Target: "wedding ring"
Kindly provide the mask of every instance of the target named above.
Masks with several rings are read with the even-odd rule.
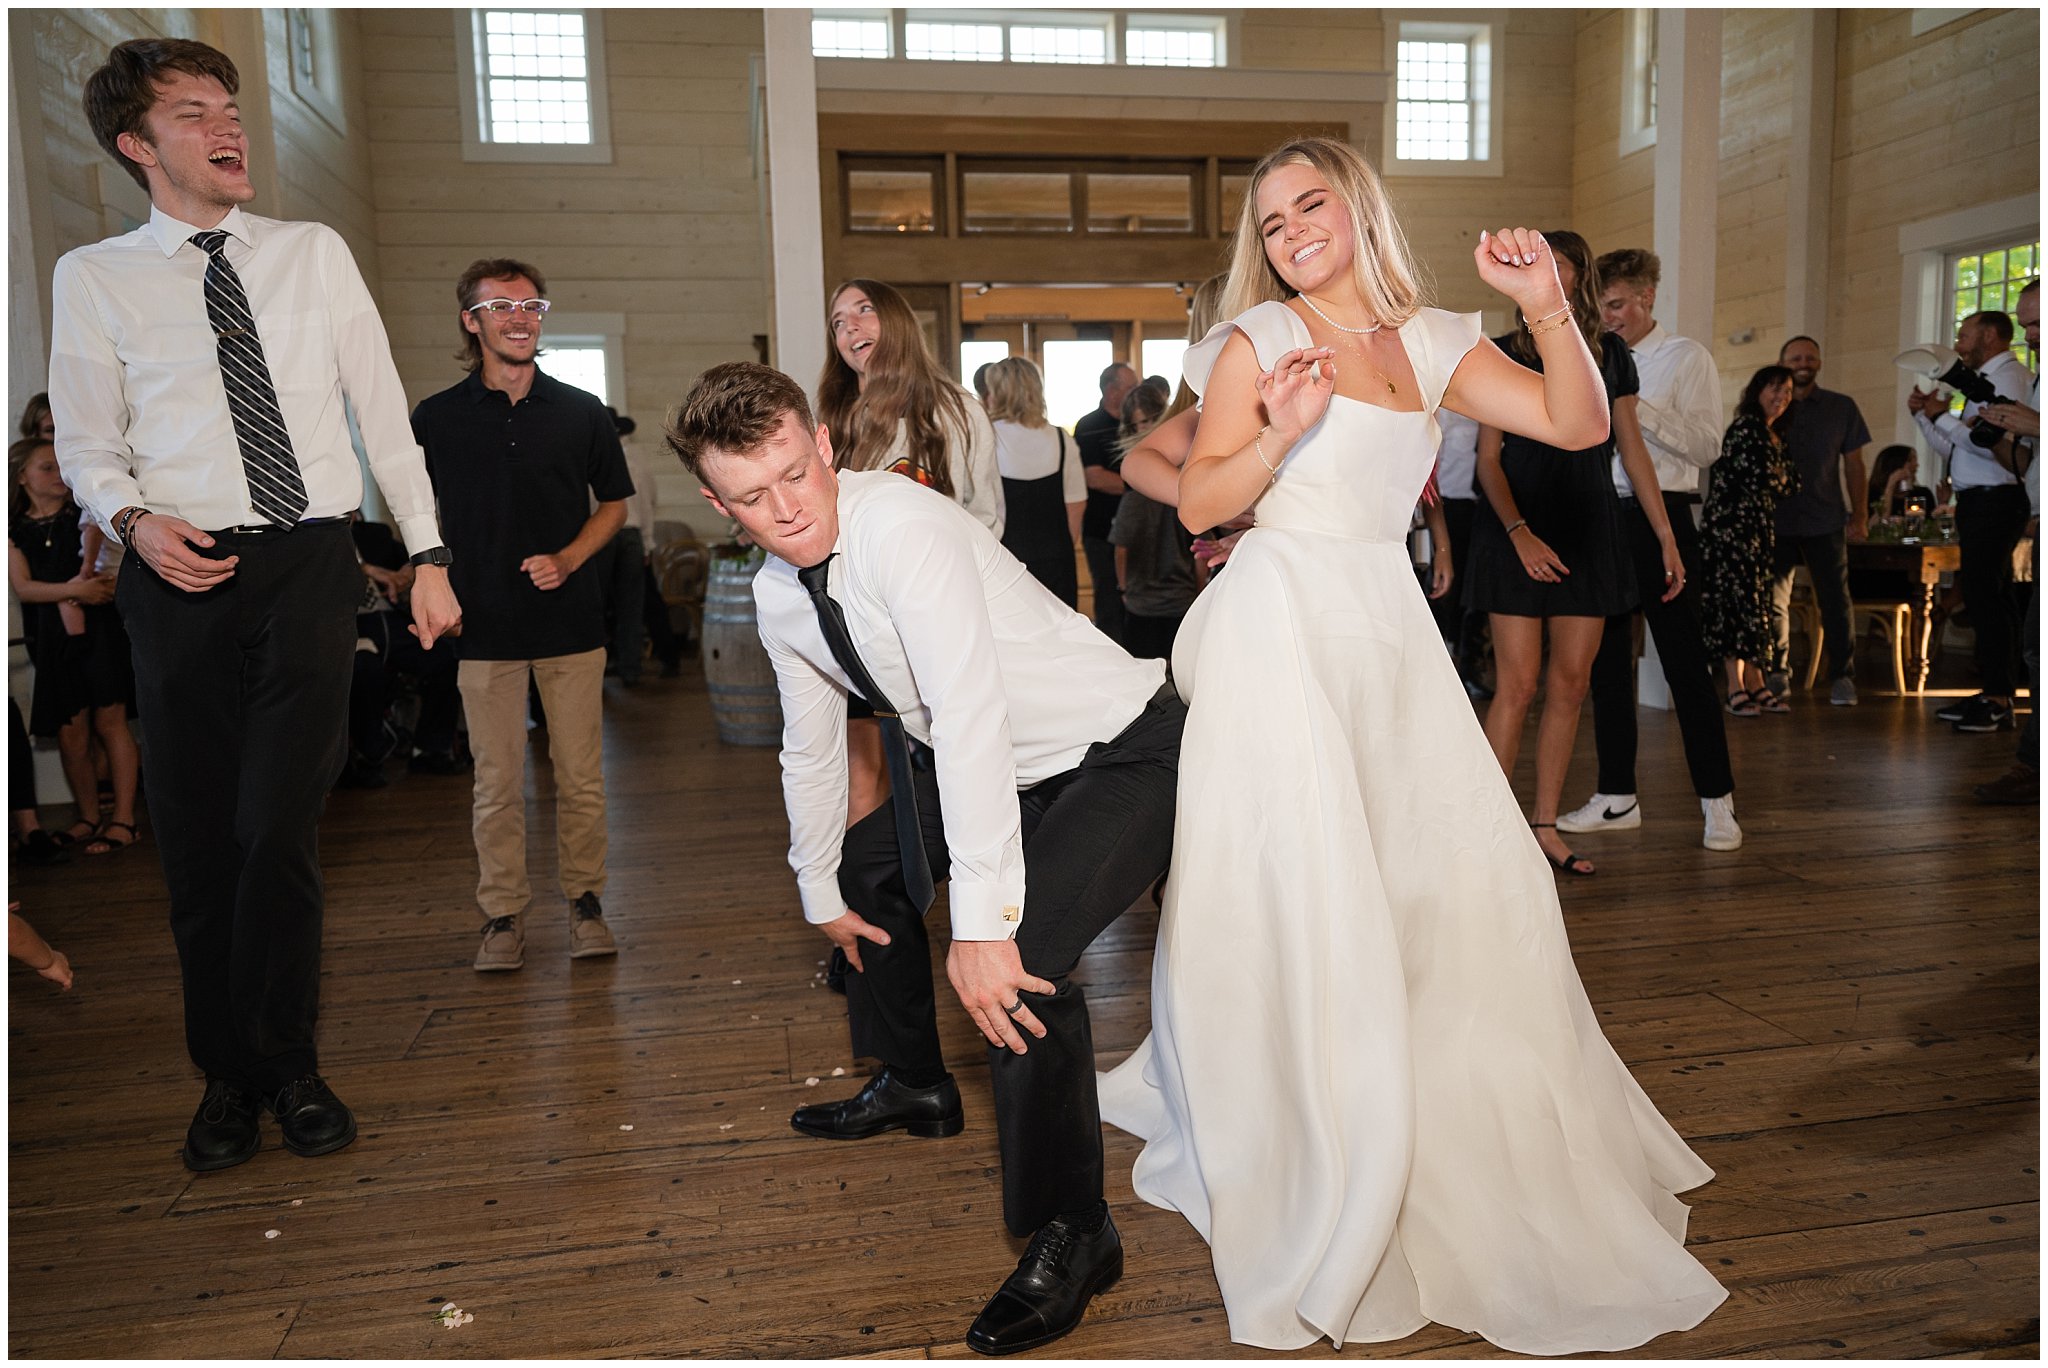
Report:
[[[1007,1014],[1013,1017],[1022,1010],[1024,1005],[1020,997],[1016,1002],[1003,1009]]]

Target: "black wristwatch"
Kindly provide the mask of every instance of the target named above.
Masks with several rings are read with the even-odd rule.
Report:
[[[409,559],[408,564],[415,567],[430,565],[445,567],[452,565],[453,558],[452,552],[443,544],[412,555]]]

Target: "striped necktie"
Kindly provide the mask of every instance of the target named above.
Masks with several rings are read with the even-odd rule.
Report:
[[[251,506],[263,521],[287,530],[297,524],[308,506],[308,498],[243,284],[225,255],[226,231],[210,230],[194,234],[189,240],[208,254],[204,292],[209,321],[217,336],[218,357],[230,413],[242,454]]]

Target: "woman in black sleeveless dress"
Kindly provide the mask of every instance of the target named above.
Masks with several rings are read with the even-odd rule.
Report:
[[[987,410],[996,434],[996,460],[1003,492],[1004,519],[1001,542],[1045,586],[1071,608],[1078,602],[1078,579],[1075,550],[1087,495],[1078,449],[1068,434],[1047,420],[1042,378],[1036,365],[1026,357],[1009,357],[986,368]]]
[[[1590,249],[1577,233],[1546,232],[1571,309],[1560,317],[1525,321],[1497,343],[1522,364],[1542,369],[1530,332],[1578,325],[1599,362],[1613,421],[1606,443],[1570,453],[1495,428],[1481,427],[1477,479],[1482,495],[1472,529],[1465,601],[1468,610],[1489,613],[1498,679],[1484,728],[1503,769],[1512,779],[1527,713],[1541,681],[1545,705],[1539,722],[1533,824],[1539,843],[1558,870],[1579,876],[1595,873],[1592,863],[1573,854],[1555,831],[1557,807],[1606,617],[1636,608],[1640,593],[1676,594],[1683,584],[1683,569],[1635,413],[1638,378],[1629,350],[1618,336],[1599,332],[1599,281]],[[1638,587],[1621,530],[1621,505],[1610,471],[1617,450],[1645,515],[1662,545],[1666,584]],[[1549,637],[1549,669],[1542,668],[1546,623]]]

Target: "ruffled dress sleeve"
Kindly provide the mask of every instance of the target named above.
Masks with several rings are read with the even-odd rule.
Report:
[[[1270,370],[1280,357],[1290,350],[1311,345],[1311,337],[1297,315],[1283,303],[1268,300],[1227,322],[1219,323],[1182,355],[1182,377],[1197,394],[1205,392],[1210,374],[1233,333],[1242,331],[1253,345],[1261,369]]]
[[[1478,343],[1482,335],[1481,316],[1477,312],[1460,314],[1434,308],[1422,308],[1402,331],[1410,340],[1410,357],[1427,410],[1436,411],[1459,364]]]

